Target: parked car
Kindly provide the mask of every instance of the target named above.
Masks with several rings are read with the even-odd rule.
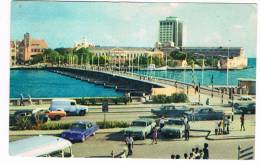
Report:
[[[233,105],[235,109],[239,107],[240,106],[247,105],[251,103],[255,103],[255,101],[252,97],[248,96],[241,96],[241,97],[235,100],[234,99],[232,103],[232,101],[228,101],[228,105],[229,104],[232,106]]]
[[[31,110],[27,109],[29,110],[19,110],[10,115],[9,125],[12,126],[16,126],[18,120],[22,118],[23,117],[28,117],[30,121],[32,124],[36,124],[36,121],[41,121],[43,123],[47,122],[49,118],[48,119],[48,115],[44,112],[36,110]]]
[[[9,126],[15,126],[18,118],[21,117],[28,116],[26,115],[31,115],[32,114],[32,110],[19,110],[15,111],[15,112],[10,114],[9,117]]]
[[[144,139],[152,132],[153,127],[157,126],[156,125],[155,121],[151,119],[138,119],[134,121],[133,121],[130,127],[129,127],[125,129],[124,130],[124,135],[126,136],[130,134],[133,138],[137,138]]]
[[[60,120],[61,118],[66,116],[66,112],[65,111],[61,109],[56,109],[58,110],[51,111],[47,109],[37,109],[33,111],[37,112],[35,111],[39,112],[40,110],[41,112],[46,113],[51,120]]]
[[[244,113],[247,114],[245,113],[250,114],[255,114],[255,105],[257,104],[253,103],[250,103],[250,104],[239,106],[237,110],[238,113]]]
[[[79,141],[84,142],[86,139],[87,138],[91,136],[91,135],[95,135],[96,132],[99,128],[96,124],[89,121],[80,121],[73,123],[70,128],[70,129],[63,132],[62,131],[61,137],[67,139],[71,141]]]
[[[222,120],[225,114],[226,115],[230,115],[231,118],[233,114],[228,112],[224,113],[224,111],[220,110],[215,110],[211,107],[201,107],[196,109],[195,108],[194,112],[190,111],[189,112],[185,112],[186,117],[187,115],[188,120],[193,121],[210,120]]]
[[[88,112],[88,108],[84,106],[77,105],[75,100],[67,99],[53,99],[49,108],[50,111],[55,111],[59,109],[60,111],[60,109],[65,111],[67,115],[78,115],[83,116]]]
[[[151,112],[156,115],[160,117],[164,116],[165,117],[181,117],[185,114],[184,113],[190,110],[191,109],[186,106],[182,106],[168,105],[163,105],[159,108],[155,109],[151,109]]]
[[[185,132],[185,124],[183,119],[182,119],[171,118],[166,121],[164,126],[161,130],[161,132],[164,136],[174,138],[182,138],[184,136]]]

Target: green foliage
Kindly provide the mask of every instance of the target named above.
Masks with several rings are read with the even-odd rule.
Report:
[[[54,130],[65,129],[69,129],[73,122],[50,122],[43,124],[38,127],[38,130]]]
[[[56,130],[69,129],[74,122],[51,122],[53,121],[42,124],[36,128],[32,126],[28,127],[26,130],[32,130],[32,129],[39,130]],[[95,123],[99,126],[100,129],[109,128],[123,128],[131,126],[129,125],[131,124],[125,121],[99,121]],[[19,130],[25,130],[25,127],[22,129],[16,129]]]
[[[99,126],[100,129],[115,128],[125,128],[130,126],[130,123],[129,123],[125,121],[99,121],[95,123]]]
[[[32,120],[31,122],[31,117],[29,116],[22,116],[24,117],[20,116],[22,117],[18,117],[16,123],[15,129],[20,130],[25,130],[32,129],[33,125]]]
[[[162,95],[153,96],[152,99],[153,103],[174,103],[187,102],[188,100],[188,98],[186,94],[182,93],[175,93],[170,96]]]

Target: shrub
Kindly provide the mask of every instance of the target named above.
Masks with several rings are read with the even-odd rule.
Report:
[[[81,105],[87,105],[87,100],[83,97],[82,97],[79,102]],[[77,103],[78,103],[78,102],[77,101]]]
[[[130,123],[123,121],[99,121],[95,123],[99,126],[100,129],[113,128],[125,128],[130,126]]]
[[[15,129],[20,130],[27,130],[32,129],[33,125],[32,120],[31,122],[31,117],[29,116],[25,116],[23,117],[18,117],[17,120],[16,124]]]
[[[65,129],[69,129],[73,122],[50,122],[43,124],[39,126],[38,130],[54,130]]]

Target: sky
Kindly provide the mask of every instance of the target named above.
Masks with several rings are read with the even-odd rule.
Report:
[[[50,48],[65,47],[72,47],[76,41],[80,41],[84,37],[90,42],[96,45],[105,46],[124,46],[153,47],[156,41],[158,41],[159,21],[164,19],[169,16],[175,16],[180,18],[184,22],[183,33],[183,46],[213,46],[217,47],[221,46],[244,47],[247,57],[256,57],[256,40],[257,34],[256,30],[257,22],[257,11],[256,4],[237,4],[181,3],[132,3],[88,2],[35,2],[13,1],[11,5],[11,40],[22,40],[24,33],[29,32],[34,39],[45,39]]]

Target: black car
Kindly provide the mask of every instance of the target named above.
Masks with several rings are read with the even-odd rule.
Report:
[[[32,124],[36,124],[36,119],[39,120],[44,123],[48,121],[48,115],[46,113],[42,112],[34,112],[34,110],[28,110],[30,109],[26,110],[27,109],[23,110],[19,110],[15,112],[12,114],[10,114],[9,122],[9,126],[15,126],[17,125],[17,121],[22,118],[24,117],[28,117],[30,121]]]
[[[239,107],[238,110],[239,113],[251,114],[255,114],[255,103],[249,103],[251,104],[244,105]]]

